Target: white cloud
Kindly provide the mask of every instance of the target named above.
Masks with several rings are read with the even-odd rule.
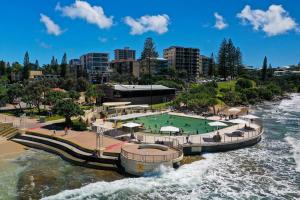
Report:
[[[224,17],[219,14],[220,13],[215,12],[214,15],[214,16],[216,20],[214,27],[220,30],[222,30],[226,28],[227,26],[228,28],[228,25],[225,21]]]
[[[132,28],[130,34],[135,35],[140,35],[146,32],[150,31],[155,32],[159,34],[163,34],[167,32],[168,30],[169,20],[169,16],[165,14],[161,15],[157,15],[151,16],[147,15],[143,16],[138,19],[133,19],[133,18],[129,16],[125,17],[125,23]]]
[[[62,34],[63,31],[61,29],[58,25],[53,22],[55,21],[53,21],[47,16],[41,13],[40,16],[40,22],[42,22],[45,26],[47,30],[47,33],[53,35],[57,36],[61,34]]]
[[[75,19],[77,18],[86,20],[88,23],[97,25],[100,29],[106,29],[110,28],[113,24],[113,18],[112,16],[108,17],[106,16],[102,7],[100,6],[91,6],[88,2],[79,0],[76,0],[74,3],[69,6],[65,6],[63,7],[58,3],[56,7],[56,11],[61,11],[64,17],[65,16],[72,18],[70,19]]]
[[[102,43],[106,43],[108,40],[108,38],[104,37],[98,37],[98,40]]]
[[[252,10],[250,6],[246,5],[243,10],[239,13],[237,15],[238,18],[242,19],[242,20],[244,24],[250,23],[253,27],[254,30],[261,30],[265,32],[268,36],[274,36],[285,33],[292,30],[298,30],[297,24],[295,20],[289,16],[289,13],[281,6],[283,5],[271,5],[266,11],[257,9],[258,10]]]

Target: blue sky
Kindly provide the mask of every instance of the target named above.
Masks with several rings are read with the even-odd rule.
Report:
[[[11,62],[16,61],[23,62],[23,55],[29,50],[31,63],[38,59],[41,64],[49,63],[52,56],[56,57],[60,60],[65,51],[69,58],[76,58],[87,52],[109,52],[113,59],[113,49],[128,46],[136,50],[139,58],[145,37],[152,37],[156,44],[158,52],[162,57],[162,50],[172,45],[177,45],[200,48],[201,54],[208,55],[212,52],[216,53],[223,38],[232,38],[235,44],[241,48],[244,58],[244,63],[248,65],[261,66],[263,58],[266,54],[273,66],[281,66],[300,62],[300,13],[299,9],[300,3],[294,0],[275,1],[265,0],[133,0],[88,0],[84,1],[66,0],[1,0],[0,25],[0,59]]]

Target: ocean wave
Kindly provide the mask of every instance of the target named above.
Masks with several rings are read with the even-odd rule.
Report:
[[[160,199],[166,195],[175,199],[184,197],[181,195],[186,195],[186,192],[182,192],[180,196],[178,196],[178,191],[182,190],[179,188],[192,188],[197,185],[207,171],[214,163],[213,161],[214,157],[213,155],[207,155],[205,160],[198,161],[188,165],[183,166],[177,170],[169,168],[161,167],[159,175],[156,175],[152,177],[128,178],[111,182],[99,182],[87,185],[79,189],[71,190],[64,191],[56,195],[44,198],[44,200],[50,200],[71,199],[75,200],[80,199],[107,198],[113,199],[124,198],[129,196],[133,199],[141,197],[140,195],[146,195],[150,199]],[[159,193],[165,190],[168,194]],[[175,190],[172,192],[170,191]]]
[[[285,139],[291,147],[291,151],[293,154],[294,159],[296,164],[296,169],[299,173],[300,171],[300,140],[298,140],[295,138],[289,136],[285,138]]]

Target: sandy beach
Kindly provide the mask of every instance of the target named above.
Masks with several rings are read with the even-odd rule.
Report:
[[[24,146],[14,142],[10,141],[8,141],[4,138],[1,138],[0,136],[0,158],[2,157],[6,157],[10,155],[14,155],[19,154],[25,151],[25,147]]]

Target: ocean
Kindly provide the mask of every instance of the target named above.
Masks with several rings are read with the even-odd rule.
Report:
[[[253,147],[223,153],[205,154],[205,159],[181,166],[178,170],[162,167],[157,172],[147,177],[135,178],[123,177],[115,172],[87,169],[69,164],[58,157],[47,153],[30,151],[20,157],[8,160],[6,166],[12,166],[13,170],[4,171],[0,172],[0,200],[3,191],[7,191],[3,199],[34,199],[57,200],[70,199],[74,200],[91,199],[156,199],[234,199],[300,199],[300,94],[293,94],[290,99],[285,99],[279,102],[269,102],[253,107],[254,114],[261,117],[265,128],[265,133],[261,142]]]

